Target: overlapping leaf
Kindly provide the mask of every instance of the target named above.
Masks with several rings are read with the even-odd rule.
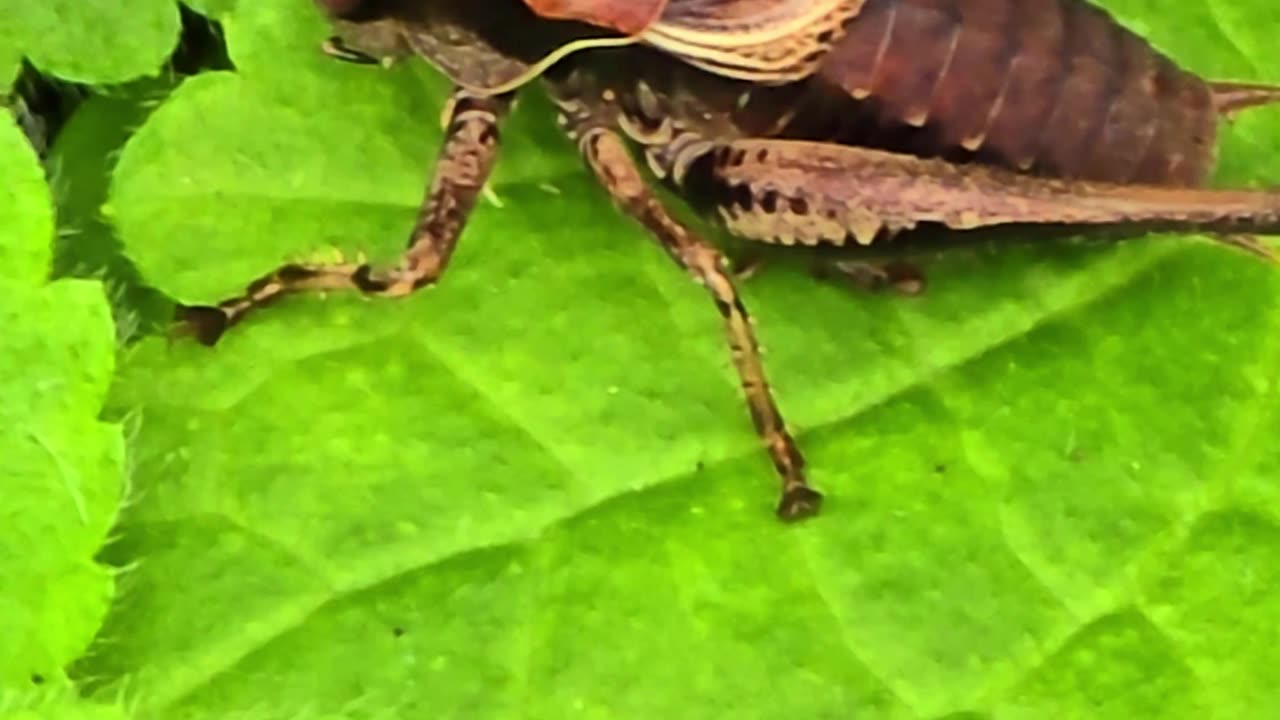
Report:
[[[1091,252],[1053,248],[959,255],[935,266],[927,299],[865,298],[780,268],[748,286],[780,400],[799,431],[816,481],[832,498],[823,518],[787,529],[771,521],[771,469],[754,444],[709,302],[590,184],[534,97],[510,126],[494,204],[478,211],[444,283],[405,301],[376,303],[343,296],[292,300],[238,328],[215,350],[157,339],[129,356],[116,396],[119,407],[143,413],[138,449],[140,494],[111,553],[121,563],[143,558],[82,676],[107,690],[127,686],[145,711],[192,718],[260,708],[323,708],[355,716],[510,717],[922,717],[971,710],[1007,717],[1183,717],[1264,715],[1280,705],[1269,678],[1277,659],[1279,545],[1275,396],[1280,278],[1253,260],[1190,240],[1167,238]],[[132,141],[121,163],[113,200],[128,250],[148,279],[182,300],[215,300],[279,261],[330,247],[392,257],[408,231],[436,141],[441,84],[416,64],[383,71],[329,64],[314,49],[326,30],[304,2],[266,0],[235,9],[227,26],[238,73],[191,79]],[[1110,2],[1193,68],[1219,75],[1280,77],[1255,20],[1272,11],[1262,0],[1219,6]],[[1225,180],[1277,179],[1280,119],[1273,111],[1240,120],[1224,146]]]
[[[41,70],[67,80],[88,83],[112,83],[157,73],[177,43],[179,24],[178,8],[174,0],[43,0],[36,2],[21,0],[0,0],[0,86],[7,86],[16,74],[21,59],[26,56]]]
[[[54,226],[49,192],[34,153],[10,117],[0,122],[0,327],[0,478],[4,479],[0,515],[5,531],[0,536],[0,687],[52,683],[63,678],[63,667],[82,654],[97,631],[113,592],[113,576],[92,560],[114,520],[122,492],[123,442],[120,428],[97,420],[114,365],[114,332],[102,287],[98,282],[66,281],[45,285]]]

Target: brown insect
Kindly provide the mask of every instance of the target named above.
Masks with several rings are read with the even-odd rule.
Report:
[[[1245,233],[1280,233],[1280,192],[1202,189],[1215,161],[1216,130],[1222,115],[1280,99],[1275,86],[1207,81],[1185,70],[1083,0],[406,0],[319,0],[339,31],[325,48],[343,59],[369,62],[406,53],[427,59],[456,83],[436,171],[401,260],[389,270],[363,264],[285,265],[253,282],[243,294],[214,306],[184,307],[180,315],[207,345],[250,311],[291,292],[348,288],[377,296],[401,297],[440,278],[496,158],[500,124],[515,91],[539,78],[560,109],[562,126],[622,211],[647,227],[672,258],[706,288],[722,317],[753,421],[782,481],[778,516],[790,521],[816,513],[822,496],[805,481],[802,458],[771,395],[747,314],[720,251],[667,214],[632,158],[635,151],[654,176],[748,241],[799,246],[899,247],[931,227],[953,242],[974,230],[1004,227],[1106,230],[1136,235],[1148,230],[1203,231],[1264,256],[1269,253]]]

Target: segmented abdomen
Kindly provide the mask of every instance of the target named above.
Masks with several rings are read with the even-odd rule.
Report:
[[[1138,36],[1118,25],[1107,13],[1081,0],[869,0],[826,56],[816,80],[820,85],[863,101],[858,112],[875,116],[875,129],[843,127],[840,141],[868,145],[867,132],[910,138],[912,151],[973,158],[1047,175],[1115,181],[1186,185],[1202,184],[1214,162],[1217,117],[1209,87],[1200,78],[1179,68]]]

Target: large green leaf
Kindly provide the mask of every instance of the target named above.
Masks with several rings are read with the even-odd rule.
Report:
[[[97,420],[114,366],[114,335],[106,299],[99,282],[63,281],[45,285],[54,226],[51,199],[35,154],[8,114],[0,118],[0,328],[0,503],[0,657],[0,689],[61,680],[64,666],[81,655],[99,628],[113,592],[113,575],[92,560],[115,519],[123,485],[123,440],[120,428]]]
[[[932,267],[930,294],[918,300],[860,296],[781,267],[746,288],[781,401],[830,500],[822,518],[791,528],[772,521],[772,471],[750,431],[711,304],[640,231],[618,218],[552,128],[544,101],[532,95],[509,127],[496,198],[478,211],[443,284],[402,302],[370,302],[343,296],[291,300],[236,329],[215,350],[159,339],[142,344],[125,361],[115,403],[143,417],[137,448],[139,494],[110,553],[121,564],[141,560],[94,653],[79,669],[106,694],[125,687],[144,711],[172,719],[273,707],[432,717],[931,717],[970,710],[1005,717],[1241,717],[1280,712],[1271,670],[1280,659],[1280,452],[1274,448],[1280,277],[1254,260],[1192,239],[1162,238],[1103,250],[1036,248],[955,255]],[[417,63],[380,71],[326,62],[314,49],[326,30],[305,2],[262,0],[226,16],[236,74],[210,74],[188,81],[133,139],[120,163],[112,200],[128,251],[148,279],[183,301],[219,299],[271,265],[330,246],[392,258],[409,230],[435,143],[442,85]],[[1231,7],[1118,0],[1110,3],[1192,67],[1218,76],[1280,76],[1269,50],[1269,2],[1242,0]],[[1280,178],[1280,116],[1268,110],[1239,120],[1224,143],[1224,182]]]

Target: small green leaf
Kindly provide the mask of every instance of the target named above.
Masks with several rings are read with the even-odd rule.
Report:
[[[16,75],[20,60],[25,55],[41,70],[70,81],[96,84],[117,82],[156,74],[171,53],[178,38],[179,14],[175,0],[42,0],[35,2],[24,0],[0,0],[0,88],[7,87]]]
[[[216,717],[260,707],[459,717],[1119,717],[1265,716],[1280,713],[1273,677],[1280,620],[1280,497],[1275,386],[1280,355],[1280,276],[1254,260],[1195,239],[1163,237],[1106,248],[1028,247],[956,254],[934,265],[926,298],[867,297],[776,267],[746,285],[778,396],[806,451],[814,482],[830,496],[823,517],[794,528],[772,520],[774,477],[747,421],[714,308],[643,232],[617,215],[553,127],[545,100],[533,93],[508,127],[493,203],[479,208],[442,283],[403,301],[293,298],[239,326],[214,349],[153,339],[127,357],[113,402],[145,417],[137,446],[139,496],[110,555],[120,564],[142,559],[96,650],[77,673],[106,696],[125,687],[153,714]],[[236,73],[190,79],[130,142],[111,196],[128,252],[148,279],[184,302],[218,300],[279,262],[332,248],[392,259],[408,234],[437,142],[442,83],[416,62],[386,70],[329,63],[315,49],[327,29],[306,2],[269,0],[241,5],[226,18]],[[1280,76],[1250,22],[1272,12],[1263,0],[1218,7],[1119,0],[1110,3],[1191,68],[1234,79]],[[1280,115],[1274,109],[1249,114],[1225,129],[1223,183],[1280,179]]]
[[[83,653],[99,626],[113,592],[112,574],[92,560],[115,519],[122,491],[123,440],[120,428],[97,420],[114,366],[114,335],[105,297],[98,282],[66,281],[45,285],[54,227],[49,192],[34,153],[10,118],[0,122],[0,328],[0,479],[0,519],[5,530],[0,536],[0,687],[59,680],[64,666]]]
[[[37,159],[25,138],[18,130],[12,115],[5,113],[0,116],[0,138],[5,143],[0,158],[0,176],[5,180],[0,185],[0,231],[4,232],[4,242],[0,242],[0,268],[4,268],[6,280],[34,284],[44,279],[50,259],[50,247],[48,241],[53,237],[53,213],[48,190]]]

